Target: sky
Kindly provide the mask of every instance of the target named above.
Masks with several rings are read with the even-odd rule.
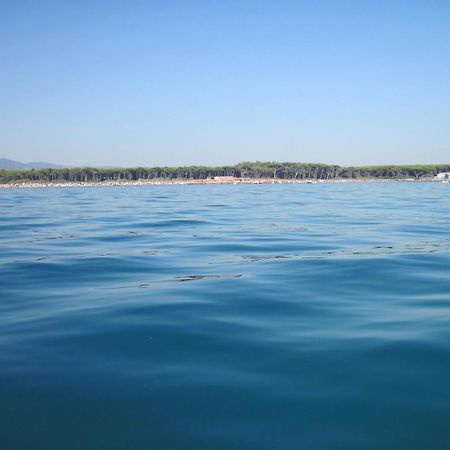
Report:
[[[170,165],[219,165],[250,161],[320,162],[345,165],[450,163],[450,1],[344,0],[277,1],[253,0],[155,1],[52,1],[0,0],[0,157],[26,161],[43,161],[69,165],[137,166]]]

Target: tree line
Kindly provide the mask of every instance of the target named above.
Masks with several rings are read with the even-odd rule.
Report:
[[[162,180],[194,180],[205,179],[217,176],[232,176],[240,178],[265,178],[303,180],[307,179],[319,180],[375,178],[400,179],[410,178],[417,179],[428,177],[432,177],[441,172],[450,172],[450,164],[438,165],[417,165],[403,166],[397,165],[354,167],[344,167],[335,165],[304,163],[254,162],[243,162],[232,166],[209,167],[204,166],[164,167],[105,168],[89,167],[72,168],[17,170],[0,170],[0,183],[29,182],[90,182],[113,181]]]

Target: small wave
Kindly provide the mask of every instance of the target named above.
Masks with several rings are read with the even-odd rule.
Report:
[[[181,276],[175,277],[177,282],[178,281],[180,282],[193,281],[205,279],[216,279],[239,278],[243,275],[239,274],[222,274],[220,275],[195,275]]]

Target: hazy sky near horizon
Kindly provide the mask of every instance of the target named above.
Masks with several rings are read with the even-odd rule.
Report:
[[[0,156],[23,161],[44,161],[73,165],[137,165],[230,164],[245,160],[266,160],[334,163],[348,165],[450,162],[450,1],[379,0],[303,1],[226,0],[194,1],[34,1],[0,0]]]

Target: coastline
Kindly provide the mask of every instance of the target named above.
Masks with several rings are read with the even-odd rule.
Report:
[[[16,189],[39,188],[65,188],[88,187],[136,186],[158,185],[208,185],[265,184],[320,184],[324,183],[328,184],[345,183],[387,183],[385,182],[418,183],[430,182],[437,183],[445,183],[449,182],[440,179],[424,177],[419,179],[389,178],[362,178],[348,179],[344,178],[328,179],[304,179],[300,180],[292,179],[252,178],[220,179],[198,179],[146,180],[109,180],[94,182],[90,181],[66,182],[53,181],[55,182],[20,182],[0,184],[0,189]]]

